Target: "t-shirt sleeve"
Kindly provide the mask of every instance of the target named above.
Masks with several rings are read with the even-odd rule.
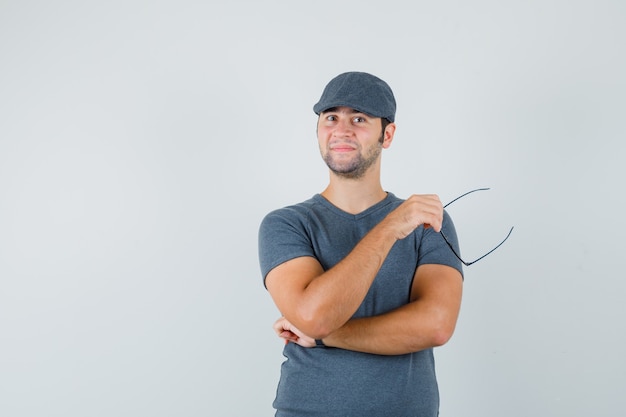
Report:
[[[277,266],[287,261],[298,257],[307,256],[315,256],[311,241],[307,232],[305,216],[293,209],[288,208],[284,208],[269,213],[262,221],[259,228],[258,241],[259,260],[263,281],[265,284],[265,278],[270,271]]]
[[[424,229],[418,261],[418,265],[425,264],[440,264],[449,266],[455,268],[463,275],[463,264],[454,254],[443,238],[440,233],[436,232],[432,228]],[[447,239],[454,248],[457,254],[461,255],[456,230],[453,222],[448,213],[444,211],[443,225],[442,230]]]

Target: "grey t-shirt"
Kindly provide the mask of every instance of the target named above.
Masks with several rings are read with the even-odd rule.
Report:
[[[439,399],[432,348],[405,355],[388,356],[369,354],[334,348],[304,348],[292,342],[285,346],[283,354],[287,358],[283,363],[274,406],[277,411],[276,416],[346,416],[371,417],[438,416]],[[259,232],[259,258],[263,279],[275,267],[291,259],[304,256],[315,257],[326,271],[343,259],[366,234],[390,212],[404,201],[389,192],[384,200],[356,215],[350,214],[339,209],[319,194],[304,202],[270,212],[262,221]],[[438,233],[431,228],[420,226],[406,238],[395,242],[364,300],[353,317],[367,317],[382,314],[408,303],[415,270],[420,264],[442,264],[457,268],[462,274],[462,265]],[[456,232],[450,216],[444,211],[444,232],[459,254]]]

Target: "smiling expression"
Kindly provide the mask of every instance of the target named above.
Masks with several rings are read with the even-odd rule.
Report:
[[[317,129],[318,139],[321,155],[331,171],[337,175],[345,178],[356,179],[361,178],[378,160],[383,148],[389,146],[385,139],[380,118],[374,117],[347,107],[338,107],[326,110],[320,114]]]

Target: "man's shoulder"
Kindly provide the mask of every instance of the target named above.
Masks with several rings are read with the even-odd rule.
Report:
[[[278,216],[293,216],[302,215],[315,208],[318,203],[316,196],[314,196],[306,200],[296,203],[284,206],[273,210],[267,213],[265,217]]]

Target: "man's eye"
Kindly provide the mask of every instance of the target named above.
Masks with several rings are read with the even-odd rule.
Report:
[[[332,115],[330,115],[326,117],[326,120],[329,121],[335,121],[336,119],[336,117]]]
[[[353,120],[354,122],[359,123],[366,121],[364,117],[355,117]]]

